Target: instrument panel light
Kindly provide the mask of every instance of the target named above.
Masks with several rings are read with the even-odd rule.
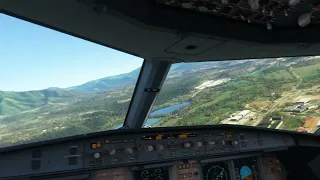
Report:
[[[91,148],[94,149],[101,148],[102,146],[101,142],[94,142],[96,143],[91,143]]]

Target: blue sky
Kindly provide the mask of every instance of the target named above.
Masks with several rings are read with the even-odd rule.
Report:
[[[143,59],[130,55],[99,45],[46,28],[5,15],[0,14],[0,41],[1,45],[0,52],[0,90],[5,91],[23,91],[44,89],[50,87],[68,87],[81,84],[96,79],[128,72],[142,66]]]

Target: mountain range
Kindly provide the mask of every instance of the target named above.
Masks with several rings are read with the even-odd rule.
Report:
[[[73,99],[86,96],[87,97],[91,97],[96,93],[102,93],[108,91],[112,91],[116,89],[123,89],[127,87],[129,88],[134,86],[138,78],[141,68],[140,67],[130,72],[90,81],[80,85],[66,88],[51,87],[43,90],[28,91],[22,92],[4,91],[0,91],[0,117],[4,115],[10,115],[27,111],[37,108],[43,107],[50,104],[55,103],[68,102]],[[174,64],[172,65],[170,73],[177,73],[192,69],[196,67],[209,65],[206,63],[183,63],[181,64]]]
[[[80,85],[66,88],[51,87],[43,90],[39,90],[22,92],[4,91],[0,91],[0,119],[2,115],[9,115],[26,111],[45,106],[51,103],[58,103],[68,101],[68,102],[72,99],[85,96],[90,97],[97,93],[103,93],[108,91],[112,91],[118,89],[122,89],[131,88],[135,85],[142,67],[139,68],[127,73],[107,77],[90,81]],[[222,62],[183,63],[173,64],[169,72],[169,77],[172,75],[176,75],[187,72],[191,72],[195,69],[203,68],[201,69],[212,68],[221,65],[225,66],[234,63],[230,61],[220,61]]]
[[[112,89],[117,89],[122,88],[128,85],[133,85],[135,84],[140,72],[141,68],[141,67],[138,68],[130,72],[118,75],[111,76],[87,82],[83,84],[76,86],[65,88],[51,87],[46,90],[65,90],[70,91],[81,92],[86,93],[101,92]],[[201,63],[189,63],[173,64],[170,70],[169,74],[173,74],[186,71],[191,70],[194,68],[205,67],[211,64],[217,62],[205,62]]]
[[[66,88],[51,87],[46,90],[62,90],[80,92],[87,93],[98,92],[102,92],[110,89],[114,89],[121,88],[127,85],[131,85],[135,83],[139,75],[141,67],[138,68],[130,72],[118,75],[111,76],[90,81],[80,85]]]
[[[130,72],[118,75],[103,78],[95,80],[76,86],[65,88],[52,87],[42,90],[20,92],[6,91],[0,91],[0,146],[12,145],[19,142],[31,142],[39,139],[43,140],[73,135],[100,131],[113,128],[122,123],[129,106],[133,91],[141,69],[140,67]],[[169,73],[168,79],[169,85],[173,83],[171,76],[179,77],[191,73],[189,76],[194,78],[193,68],[206,68],[210,63],[191,63],[173,64]],[[164,93],[169,95],[164,99],[174,97],[180,90],[175,88],[167,88],[168,92]]]
[[[52,87],[47,89],[35,91],[18,92],[0,91],[0,147],[14,144],[31,142],[62,137],[113,129],[123,122],[129,107],[134,88],[140,72],[141,68],[138,68],[130,72],[91,81],[80,85],[66,88],[60,88]],[[200,95],[195,96],[199,91],[194,89],[206,80],[237,77],[242,74],[247,74],[247,69],[252,67],[261,68],[268,63],[260,64],[251,60],[243,61],[223,61],[195,63],[181,63],[172,65],[166,80],[154,106],[157,109],[185,101],[194,96],[201,99]]]

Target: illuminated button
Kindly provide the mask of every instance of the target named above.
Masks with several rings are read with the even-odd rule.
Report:
[[[184,143],[184,148],[188,148],[192,146],[191,145],[188,141],[187,143]]]
[[[115,155],[116,154],[116,150],[115,149],[111,149],[109,152],[110,155]]]
[[[101,155],[99,152],[95,152],[93,155],[93,158],[98,159],[102,156]]]
[[[202,142],[200,140],[198,143],[197,141],[197,146],[200,147],[202,146]]]
[[[150,146],[147,146],[147,151],[151,152],[152,150],[153,152],[153,148],[154,149],[152,145],[148,145]]]

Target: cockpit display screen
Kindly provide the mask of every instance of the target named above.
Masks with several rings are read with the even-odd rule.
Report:
[[[249,157],[251,158],[246,158],[234,160],[234,162],[236,177],[237,180],[261,180],[259,170],[257,158],[253,157]]]
[[[139,170],[135,171],[134,175],[135,179],[136,180],[168,180],[169,178],[169,172],[168,167],[156,167],[158,168],[154,168]]]
[[[202,165],[203,174],[204,178],[204,180],[228,180],[230,179],[230,175],[229,171],[228,162],[226,161],[220,161],[222,162],[218,162],[210,163]]]

